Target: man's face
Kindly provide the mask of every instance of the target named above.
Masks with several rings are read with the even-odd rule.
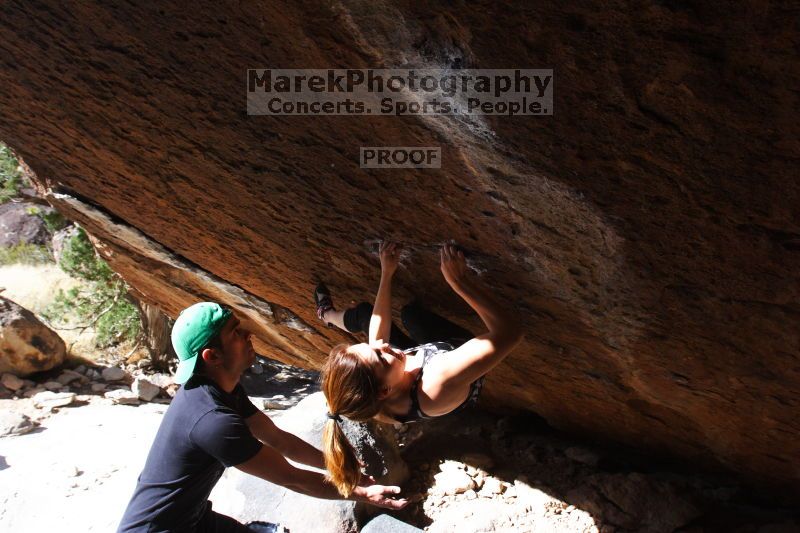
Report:
[[[255,362],[256,358],[256,354],[250,340],[252,333],[242,327],[239,320],[236,316],[232,315],[226,322],[220,331],[220,338],[223,350],[221,355],[222,361],[222,366],[228,371],[237,375],[241,374]]]

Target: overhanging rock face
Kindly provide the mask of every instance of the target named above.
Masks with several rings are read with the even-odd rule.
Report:
[[[9,3],[0,22],[0,138],[17,150],[36,174],[37,185],[62,210],[96,235],[112,265],[144,296],[172,314],[200,298],[220,299],[238,309],[257,334],[260,352],[297,365],[319,367],[331,345],[346,338],[316,321],[309,294],[317,279],[328,281],[340,306],[372,297],[379,277],[373,241],[387,234],[405,242],[409,253],[397,279],[396,302],[416,297],[437,311],[478,330],[478,319],[450,292],[438,273],[436,246],[452,237],[472,252],[472,265],[526,323],[526,341],[489,378],[484,399],[497,407],[533,410],[557,426],[732,469],[755,481],[795,491],[800,486],[799,341],[800,185],[797,181],[799,74],[790,6],[699,7],[647,2],[631,13],[626,3],[580,8],[553,3],[419,5],[419,3],[345,2],[248,2],[189,8]],[[248,68],[419,67],[554,68],[554,117],[256,117],[245,114],[245,73]],[[360,146],[441,146],[442,170],[364,170],[357,167]]]

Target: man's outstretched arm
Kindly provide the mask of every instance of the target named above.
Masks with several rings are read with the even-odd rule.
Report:
[[[306,495],[323,499],[344,499],[338,492],[334,486],[327,482],[322,474],[297,468],[288,463],[284,457],[274,449],[269,446],[262,446],[261,450],[249,460],[236,466],[236,468],[246,473]],[[400,493],[400,487],[394,486],[371,485],[366,487],[360,486],[356,488],[348,499],[395,510],[405,507],[407,500],[403,499],[395,499],[391,497]]]
[[[273,448],[284,456],[299,463],[321,469],[325,468],[322,452],[296,436],[281,429],[266,415],[260,411],[245,419],[252,434],[261,442]]]

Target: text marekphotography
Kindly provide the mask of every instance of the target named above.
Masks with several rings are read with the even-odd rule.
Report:
[[[249,69],[247,73],[247,110],[250,115],[547,115],[553,115],[553,93],[554,81],[552,69],[492,69],[470,70],[422,69]]]

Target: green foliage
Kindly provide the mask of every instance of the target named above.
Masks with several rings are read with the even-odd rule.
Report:
[[[110,283],[117,281],[124,283],[114,273],[105,261],[97,255],[86,233],[82,228],[78,228],[77,233],[65,242],[59,264],[64,271],[74,277],[88,281]]]
[[[37,216],[42,219],[48,232],[52,235],[57,231],[67,226],[69,222],[65,217],[55,210],[43,210],[36,207],[27,208],[27,214]]]
[[[22,243],[8,247],[0,247],[0,265],[23,264],[33,265],[44,264],[53,262],[53,258],[49,249],[43,245]]]
[[[103,259],[98,256],[85,232],[79,228],[78,232],[64,243],[64,247],[59,264],[63,270],[72,276],[81,279],[84,283],[67,291],[59,291],[54,301],[43,314],[46,319],[52,323],[78,321],[82,323],[78,328],[95,327],[95,344],[102,348],[135,338],[140,334],[141,328],[139,314],[128,298],[128,286],[108,265]]]
[[[24,184],[24,179],[19,168],[19,162],[9,148],[4,144],[0,142],[0,203],[4,203],[15,197]]]

